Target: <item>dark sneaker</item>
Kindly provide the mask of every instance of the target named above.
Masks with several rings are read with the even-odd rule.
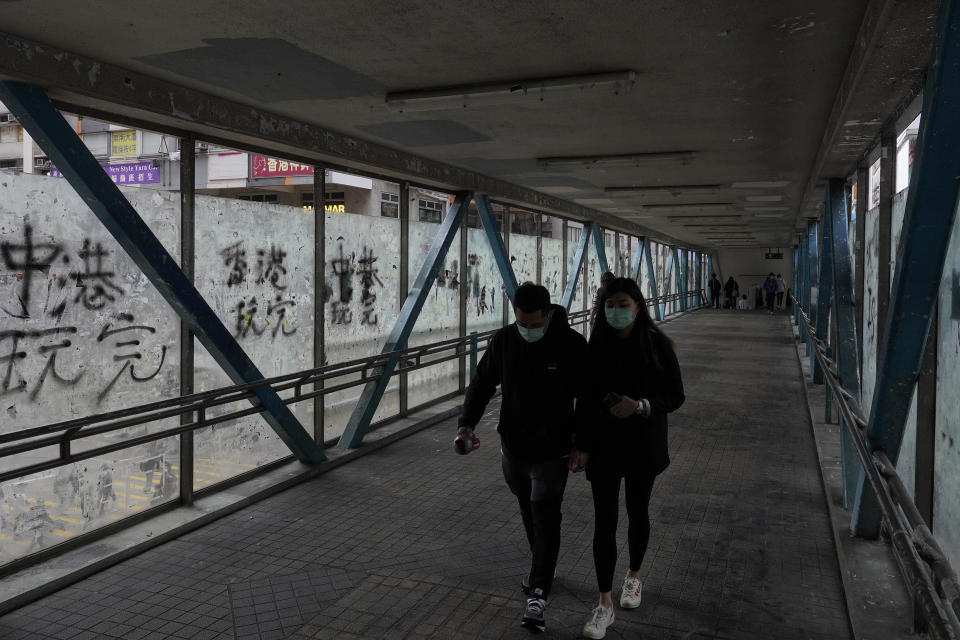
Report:
[[[544,613],[546,605],[546,601],[543,597],[543,592],[539,589],[534,589],[531,595],[527,600],[526,606],[522,620],[522,625],[535,632],[543,632],[546,628]]]

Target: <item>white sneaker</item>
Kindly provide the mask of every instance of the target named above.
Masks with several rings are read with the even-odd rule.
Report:
[[[590,619],[584,626],[582,632],[583,636],[593,639],[601,639],[605,637],[607,627],[613,623],[615,619],[613,607],[606,607],[599,604],[593,611]]]
[[[639,607],[641,600],[642,581],[638,578],[625,577],[623,587],[620,599],[620,606],[625,609],[631,609]]]

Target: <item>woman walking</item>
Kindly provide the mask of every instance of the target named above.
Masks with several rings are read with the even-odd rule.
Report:
[[[619,599],[621,608],[630,609],[640,606],[642,588],[639,571],[648,545],[650,530],[648,507],[654,480],[669,464],[667,444],[667,414],[679,408],[685,399],[680,371],[672,342],[651,320],[642,293],[634,280],[619,277],[606,285],[601,298],[602,309],[589,343],[595,397],[605,399],[595,412],[592,452],[586,470],[592,489],[595,511],[593,549],[600,601],[582,630],[587,638],[604,638],[607,628],[614,620],[612,589],[617,557],[617,531],[620,486],[624,484],[628,517],[629,567]]]

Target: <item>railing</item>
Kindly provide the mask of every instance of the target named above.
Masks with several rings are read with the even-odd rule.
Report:
[[[291,405],[369,383],[378,377],[389,360],[396,358],[398,362],[393,375],[425,368],[449,361],[469,358],[470,373],[475,372],[478,355],[499,328],[462,337],[264,379],[259,381],[183,396],[0,435],[0,461],[22,454],[55,448],[47,457],[0,472],[0,482],[21,478],[65,465],[253,415],[264,411],[254,393],[258,387],[269,386],[279,393],[284,404]],[[178,504],[174,501],[77,535],[58,545],[12,561],[0,567],[0,576],[29,566],[36,561],[100,536]],[[88,439],[179,417],[181,423],[146,434],[127,437],[118,442],[93,442]],[[684,298],[703,300],[703,291],[671,294],[647,300],[647,305],[664,304]],[[204,489],[202,493],[209,493],[249,475],[263,472],[291,458],[287,457]],[[590,309],[567,314],[571,326],[589,325]],[[216,414],[214,410],[241,401],[249,401],[250,405]],[[189,487],[180,499],[193,501],[194,489]],[[347,376],[356,377],[330,385],[326,382]]]
[[[912,498],[886,454],[881,451],[870,451],[866,432],[868,423],[857,400],[840,384],[837,363],[828,356],[828,346],[817,337],[808,316],[794,296],[793,302],[812,350],[824,372],[824,379],[832,393],[843,423],[848,431],[867,479],[879,503],[896,557],[908,589],[912,590],[915,613],[919,612],[931,636],[937,640],[960,638],[960,586],[956,574],[932,533],[923,520]],[[915,622],[922,622],[916,615]]]

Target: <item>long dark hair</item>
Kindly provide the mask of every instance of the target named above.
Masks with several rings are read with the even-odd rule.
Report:
[[[651,317],[644,297],[637,282],[630,278],[620,277],[612,280],[602,287],[598,293],[598,306],[601,310],[605,308],[607,300],[617,293],[625,293],[634,300],[637,306],[637,311],[630,337],[639,338],[655,364],[659,365],[659,358],[651,340],[652,336],[661,336],[673,349],[674,343],[659,327]],[[597,315],[590,341],[599,343],[611,341],[617,336],[617,330],[610,326],[603,311]]]

